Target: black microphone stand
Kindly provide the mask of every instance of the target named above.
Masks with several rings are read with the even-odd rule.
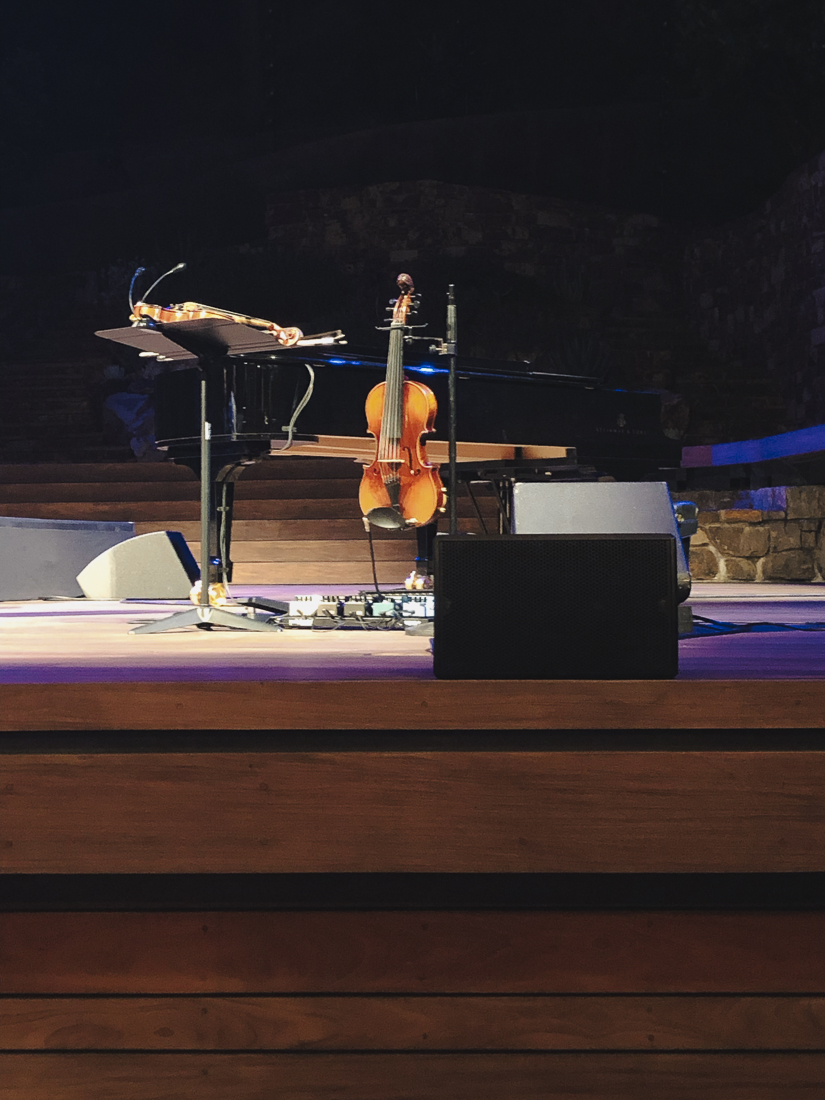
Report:
[[[448,500],[449,532],[452,536],[458,533],[457,489],[457,420],[456,377],[457,337],[457,315],[454,288],[454,284],[449,284],[447,293],[446,352],[449,357],[448,392]]]

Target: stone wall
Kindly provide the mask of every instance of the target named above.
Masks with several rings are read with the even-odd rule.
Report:
[[[825,579],[825,486],[805,486],[801,487],[778,487],[747,491],[717,492],[703,491],[678,497],[691,500],[699,506],[699,531],[691,540],[690,566],[693,579],[705,581],[817,581]]]

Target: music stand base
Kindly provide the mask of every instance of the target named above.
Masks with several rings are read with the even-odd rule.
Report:
[[[238,630],[265,632],[282,630],[280,626],[220,608],[210,606],[205,607],[199,605],[189,610],[177,613],[162,619],[143,624],[132,629],[129,634],[157,633],[194,626],[206,630],[216,627],[223,627]]]

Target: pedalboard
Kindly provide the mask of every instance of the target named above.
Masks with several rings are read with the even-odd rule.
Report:
[[[366,591],[353,595],[324,595],[316,594],[298,595],[289,602],[288,610],[282,620],[282,625],[291,628],[319,630],[330,629],[400,629],[434,619],[434,595],[430,592],[414,592],[399,590],[379,593]]]

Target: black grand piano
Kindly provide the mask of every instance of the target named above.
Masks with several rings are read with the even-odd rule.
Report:
[[[199,471],[200,428],[199,409],[200,379],[206,373],[212,448],[212,479],[215,486],[214,540],[224,580],[231,580],[230,542],[234,482],[245,466],[282,451],[284,461],[301,454],[371,460],[375,443],[366,433],[364,403],[369,390],[386,375],[386,352],[349,346],[276,347],[246,326],[210,319],[100,332],[100,336],[145,349],[168,362],[168,370],[156,378],[155,409],[156,442],[176,461]],[[584,464],[623,481],[661,478],[660,469],[679,466],[680,444],[663,433],[661,394],[612,388],[593,378],[546,373],[520,362],[476,360],[458,356],[457,365],[458,462],[548,460]],[[431,387],[440,406],[434,435],[427,437],[430,460],[445,462],[447,455],[447,359],[414,343],[405,354],[405,370]]]
[[[510,447],[575,447],[580,460],[594,465],[607,474],[633,480],[648,477],[662,467],[679,466],[681,447],[663,433],[661,395],[655,392],[620,390],[600,385],[593,379],[536,372],[528,364],[458,358],[458,437],[461,442]],[[311,380],[306,364],[315,372],[313,393],[294,425],[294,453],[321,453],[336,446],[328,440],[353,440],[353,455],[360,454],[356,440],[369,447],[363,406],[369,390],[384,377],[387,360],[374,350],[335,347],[331,349],[285,348],[263,359],[230,358],[208,362],[212,441],[249,448],[249,455],[277,450],[287,439],[287,427]],[[156,441],[176,459],[199,442],[198,369],[175,369],[158,377],[156,384]],[[427,441],[446,441],[447,366],[437,355],[406,354],[404,369],[434,390],[439,407],[435,433]]]

